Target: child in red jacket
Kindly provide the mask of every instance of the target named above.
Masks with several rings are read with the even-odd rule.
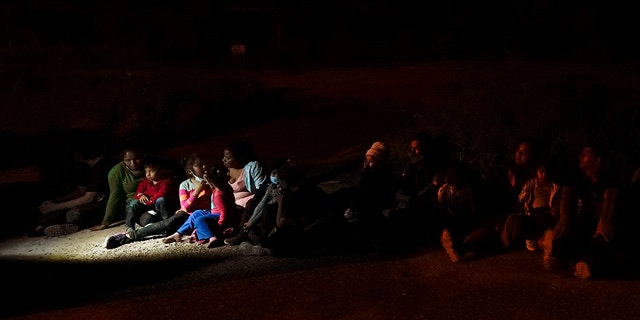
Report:
[[[136,223],[142,226],[165,219],[169,218],[171,212],[169,207],[173,203],[170,198],[175,193],[172,176],[169,170],[164,169],[158,161],[150,161],[144,165],[145,175],[146,179],[142,180],[139,184],[136,192],[135,199],[130,202],[127,208],[127,213],[125,223],[128,232],[134,230]]]

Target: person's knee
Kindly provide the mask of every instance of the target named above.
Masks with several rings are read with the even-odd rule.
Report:
[[[155,206],[156,210],[160,210],[165,208],[166,206],[166,202],[164,197],[158,197],[155,202]]]
[[[130,200],[128,204],[128,207],[133,208],[137,206],[137,204],[141,203],[138,201],[140,200],[135,199],[134,200]]]
[[[76,208],[75,208],[68,210],[66,213],[66,219],[67,223],[74,224],[80,224],[81,220],[81,211]]]

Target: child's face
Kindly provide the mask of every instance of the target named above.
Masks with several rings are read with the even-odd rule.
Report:
[[[158,171],[155,169],[149,168],[145,168],[145,174],[146,178],[152,181],[157,181],[159,177]]]
[[[423,152],[423,147],[421,141],[417,140],[412,140],[410,143],[410,156],[415,157],[421,156]]]
[[[521,165],[525,165],[530,161],[531,155],[531,146],[527,143],[521,143],[516,151],[515,158],[515,160],[516,164]]]
[[[194,176],[196,176],[202,178],[205,172],[206,166],[203,160],[204,159],[196,158],[191,169]]]
[[[542,167],[539,167],[537,170],[537,178],[542,181],[546,181],[546,168]]]

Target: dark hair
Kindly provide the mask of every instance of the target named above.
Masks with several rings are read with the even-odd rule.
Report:
[[[212,166],[208,167],[206,171],[206,177],[208,181],[219,187],[223,186],[223,184],[228,184],[228,170],[223,164],[217,163]]]
[[[255,159],[255,155],[253,149],[251,141],[245,138],[239,139],[230,141],[226,147],[226,150],[230,151],[235,159],[237,161],[243,165]]]
[[[585,143],[582,149],[587,148],[591,148],[595,157],[599,157],[603,159],[603,160],[607,157],[605,149],[601,143],[596,141],[590,141],[586,143]]]
[[[201,154],[197,153],[193,153],[188,155],[181,158],[180,163],[181,163],[186,174],[190,176],[191,174],[190,172],[194,164],[196,159],[201,158],[199,159],[204,159],[204,158]]]
[[[144,168],[148,168],[156,170],[161,170],[168,166],[167,165],[161,158],[153,156],[148,156],[143,158],[143,164]]]
[[[151,163],[146,163],[144,164],[144,168],[147,168],[156,171],[161,170],[162,168],[160,164],[156,162],[149,162]]]
[[[425,144],[428,144],[432,138],[430,134],[429,133],[425,131],[426,132],[420,132],[415,134],[411,136],[409,141],[420,141]]]
[[[292,157],[286,159],[277,161],[279,162],[278,167],[275,167],[278,177],[284,181],[291,186],[300,186],[304,179],[304,174],[301,168],[297,164],[294,158]]]
[[[79,158],[84,160],[93,159],[101,156],[105,156],[107,151],[105,145],[99,145],[91,143],[86,144],[80,144],[77,148],[76,152]]]

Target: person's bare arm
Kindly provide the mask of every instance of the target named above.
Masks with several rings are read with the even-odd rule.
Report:
[[[54,211],[71,208],[90,203],[96,198],[98,192],[85,192],[82,196],[66,201],[57,203],[53,202],[46,202],[42,204],[38,209],[44,214]]]
[[[561,189],[560,202],[558,208],[558,221],[554,229],[554,237],[557,238],[564,234],[566,232],[575,207],[573,203],[575,200],[574,195],[573,188],[569,186],[563,186]]]
[[[614,233],[613,226],[612,228],[611,218],[613,214],[615,201],[618,193],[618,189],[607,189],[604,193],[602,208],[601,214],[599,220],[594,237],[594,238],[600,235],[607,241],[611,241],[613,237]]]
[[[64,202],[78,198],[82,196],[86,193],[87,187],[85,186],[77,186],[74,190],[67,194],[58,198],[54,199],[53,202],[59,203]]]

